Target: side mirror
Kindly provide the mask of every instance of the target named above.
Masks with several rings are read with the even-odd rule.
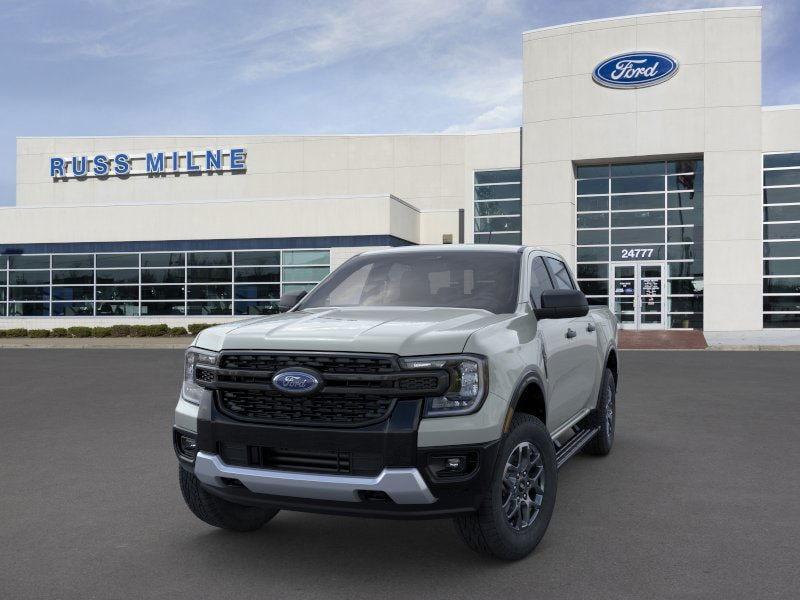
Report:
[[[301,292],[287,293],[283,294],[280,298],[278,304],[279,312],[287,312],[292,308],[303,298],[307,295],[307,291],[299,291]]]
[[[545,290],[541,295],[541,308],[535,308],[533,312],[537,319],[558,318],[570,318],[581,317],[587,315],[589,310],[588,302],[584,294],[580,290],[564,289]]]

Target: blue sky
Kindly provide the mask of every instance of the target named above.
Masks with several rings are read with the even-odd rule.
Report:
[[[14,204],[16,136],[431,132],[514,127],[521,123],[521,33],[527,29],[579,20],[639,13],[702,7],[752,5],[754,1],[652,0],[402,0],[346,2],[273,1],[193,2],[182,0],[0,1],[0,47],[3,56],[0,101],[0,204]],[[763,104],[800,104],[800,73],[795,60],[800,54],[800,3],[795,0],[765,0],[764,7]]]

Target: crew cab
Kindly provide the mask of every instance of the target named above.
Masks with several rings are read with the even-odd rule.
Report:
[[[174,418],[174,442],[183,497],[193,514],[210,525],[236,531],[258,530],[281,510],[398,518],[453,517],[458,534],[474,550],[503,559],[520,559],[533,550],[545,533],[554,507],[559,466],[582,449],[594,455],[607,455],[613,445],[618,368],[615,318],[606,307],[590,307],[562,257],[545,249],[494,245],[408,247],[364,252],[344,263],[308,293],[283,296],[282,313],[213,327],[200,332],[186,353],[184,379]]]

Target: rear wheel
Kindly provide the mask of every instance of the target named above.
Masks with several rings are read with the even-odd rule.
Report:
[[[614,377],[610,369],[606,369],[600,391],[595,416],[595,424],[600,427],[599,431],[586,447],[588,453],[596,455],[607,455],[611,450],[614,441],[616,410],[615,402],[616,390]]]
[[[510,430],[503,441],[494,469],[491,487],[477,513],[455,518],[456,530],[468,546],[475,551],[505,560],[517,560],[526,556],[536,547],[546,531],[555,505],[557,478],[555,451],[550,435],[542,422],[530,415],[518,414],[513,417]]]
[[[180,467],[179,468],[179,479],[181,491],[186,504],[195,516],[210,525],[231,531],[244,532],[258,530],[278,513],[278,509],[269,510],[232,503],[211,494],[204,490],[195,475]]]

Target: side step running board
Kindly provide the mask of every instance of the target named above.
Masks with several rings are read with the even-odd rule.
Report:
[[[556,452],[557,468],[559,468],[579,451],[588,443],[589,443],[598,432],[600,428],[599,425],[581,430],[563,445],[559,446],[556,442]]]

